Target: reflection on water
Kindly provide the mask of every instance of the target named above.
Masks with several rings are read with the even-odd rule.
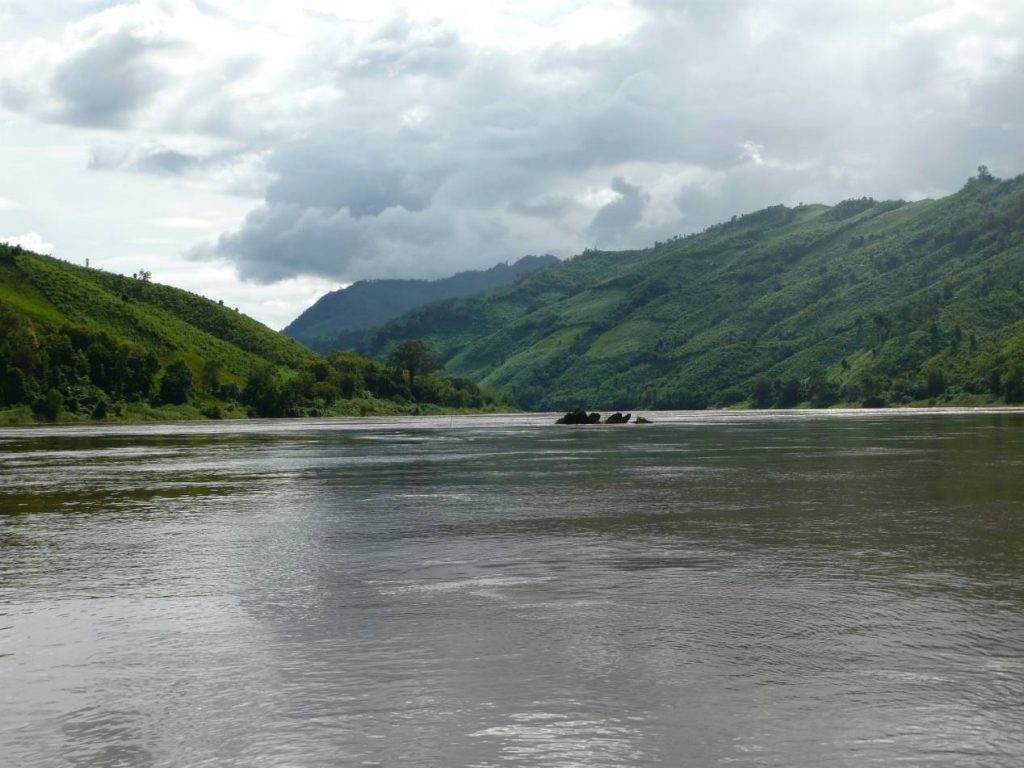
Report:
[[[410,766],[889,765],[1020,766],[1024,752],[1024,413],[909,412],[659,414],[651,426],[564,428],[547,416],[242,423],[0,430],[0,762],[18,766]]]

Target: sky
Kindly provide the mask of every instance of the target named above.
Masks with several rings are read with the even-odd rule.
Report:
[[[566,258],[587,248],[627,250],[774,204],[833,203],[851,197],[919,199],[950,194],[984,163],[999,178],[1024,173],[1024,3],[995,0],[785,0],[750,2],[723,0],[439,0],[430,2],[293,0],[0,0],[0,240],[123,274],[149,269],[154,279],[224,301],[279,329],[325,292],[359,279],[398,277],[434,278],[543,252]]]

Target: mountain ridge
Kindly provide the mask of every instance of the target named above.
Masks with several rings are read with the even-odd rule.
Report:
[[[470,295],[492,288],[510,284],[539,269],[560,264],[559,259],[549,255],[539,256],[525,256],[511,264],[500,263],[486,270],[469,270],[436,280],[402,279],[381,279],[357,281],[349,286],[325,294],[284,328],[283,333],[323,353],[348,346],[358,331],[379,325],[419,306],[447,299]]]
[[[758,407],[804,405],[1017,401],[1024,348],[1024,176],[1000,182],[982,168],[959,192],[941,199],[912,202],[854,199],[831,205],[775,206],[643,249],[621,252],[586,251],[555,269],[536,273],[509,287],[422,307],[365,334],[355,350],[373,357],[386,356],[398,339],[421,338],[449,374],[467,376],[511,395],[525,408],[696,408],[745,404]]]

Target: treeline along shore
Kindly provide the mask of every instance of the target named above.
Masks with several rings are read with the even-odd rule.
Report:
[[[413,343],[385,364],[342,351],[323,356],[216,301],[152,282],[147,271],[123,276],[71,264],[8,246],[0,246],[0,423],[54,422],[393,414],[508,410],[511,404],[465,378],[430,375],[435,367],[420,345]]]

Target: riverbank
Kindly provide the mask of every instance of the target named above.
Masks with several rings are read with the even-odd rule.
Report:
[[[237,403],[212,405],[199,403],[153,406],[146,403],[121,403],[112,407],[102,420],[63,411],[55,421],[41,418],[26,404],[0,410],[0,426],[31,426],[71,424],[150,424],[189,421],[242,421],[256,418],[246,406]],[[311,410],[290,418],[478,415],[523,413],[514,407],[453,408],[427,403],[399,402],[374,398],[356,398],[339,401],[329,407]],[[901,405],[872,408],[855,403],[840,403],[828,408],[813,409],[804,404],[788,409],[756,409],[744,404],[722,408],[710,408],[692,413],[794,413],[811,412],[823,414],[842,412],[924,412],[929,410],[948,411],[966,410],[970,411],[1019,410],[1022,406],[979,395],[947,400],[937,399],[918,401]],[[674,413],[678,411],[653,411],[640,409],[643,414]]]
[[[121,403],[111,407],[103,418],[90,418],[89,416],[63,411],[53,420],[41,418],[27,404],[0,409],[0,426],[31,426],[61,424],[90,424],[117,423],[122,424],[191,421],[246,420],[254,417],[246,406],[239,404],[192,404],[153,406],[147,403]],[[297,416],[315,418],[327,417],[467,415],[501,413],[516,413],[515,409],[494,407],[484,408],[451,408],[429,403],[400,402],[373,398],[356,398],[337,402],[329,407],[311,410]]]

